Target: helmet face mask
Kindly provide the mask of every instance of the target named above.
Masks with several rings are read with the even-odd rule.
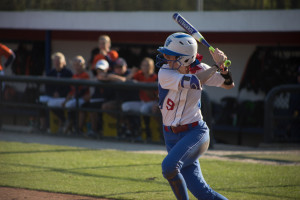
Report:
[[[165,42],[164,47],[159,47],[158,51],[164,54],[178,57],[176,61],[180,64],[178,68],[177,69],[182,66],[188,66],[195,61],[198,47],[196,40],[191,36],[187,34],[183,33],[174,33],[167,38]],[[164,61],[167,62],[167,60]]]
[[[182,65],[183,64],[179,61],[179,57],[176,57],[176,60],[170,60],[165,58],[164,54],[158,54],[156,57],[156,66],[160,68],[161,66],[165,64],[172,63],[170,66],[173,70],[176,62],[177,64],[178,62],[178,67],[175,69],[179,69]]]

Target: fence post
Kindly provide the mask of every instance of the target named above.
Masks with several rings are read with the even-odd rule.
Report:
[[[269,92],[264,102],[264,142],[268,143],[272,142],[272,128],[273,110],[273,101],[271,101],[273,93]]]

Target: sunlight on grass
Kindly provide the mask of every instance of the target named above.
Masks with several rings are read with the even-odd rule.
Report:
[[[237,154],[233,155],[229,155],[224,157],[243,159],[251,159],[265,161],[274,161],[278,162],[295,163],[300,163],[300,155],[298,154]]]
[[[161,163],[164,157],[164,155],[131,153],[113,150],[97,150],[82,148],[59,146],[44,145],[28,143],[6,142],[0,142],[0,186],[6,186],[76,194],[118,199],[155,200],[163,200],[174,199],[174,196],[167,182],[163,177],[161,173]],[[297,199],[300,195],[300,183],[299,166],[276,166],[225,161],[209,159],[201,159],[200,161],[204,176],[211,187],[225,196],[230,199],[248,199],[257,200],[264,199],[268,200],[283,199]]]

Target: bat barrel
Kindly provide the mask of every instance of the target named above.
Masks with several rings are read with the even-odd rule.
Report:
[[[206,41],[199,31],[195,28],[184,18],[178,13],[174,13],[172,17],[173,17],[174,21],[175,21],[193,37],[199,42],[200,42],[204,45],[208,47],[210,50],[214,52],[214,48]],[[229,67],[231,65],[231,61],[229,60],[225,60],[227,61],[223,64],[227,67]]]
[[[173,14],[173,18],[176,22],[177,21],[177,17],[181,14],[177,13],[175,13]]]
[[[191,24],[178,13],[174,13],[173,15],[173,19],[184,29],[190,34],[193,35],[193,34],[198,32]]]

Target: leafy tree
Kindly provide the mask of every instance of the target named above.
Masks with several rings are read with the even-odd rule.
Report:
[[[197,11],[197,4],[198,0],[41,0],[0,0],[0,10],[5,11],[41,10],[82,11]],[[238,10],[281,9],[300,9],[300,0],[225,0],[203,0],[204,10],[207,11]]]

